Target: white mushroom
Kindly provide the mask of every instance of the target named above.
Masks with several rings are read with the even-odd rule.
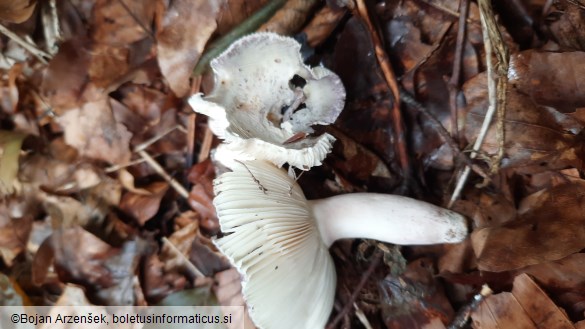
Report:
[[[320,164],[330,150],[335,139],[327,133],[313,137],[312,125],[327,125],[333,123],[343,108],[345,100],[345,90],[338,76],[323,67],[310,68],[303,63],[300,53],[300,44],[292,38],[280,36],[273,33],[255,33],[239,39],[210,63],[215,75],[215,85],[211,93],[205,97],[200,94],[194,95],[188,100],[193,109],[210,117],[210,127],[217,136],[225,140],[225,149],[238,159],[264,159],[270,161],[280,167],[286,162],[295,167],[305,170]]]
[[[466,219],[457,213],[423,202],[399,196],[370,193],[360,193],[343,195],[321,200],[307,201],[299,185],[283,171],[267,161],[236,162],[231,171],[223,174],[214,181],[215,198],[214,202],[224,236],[214,241],[219,248],[243,274],[243,293],[249,308],[252,319],[260,329],[323,329],[332,309],[336,282],[334,266],[327,249],[335,240],[345,238],[370,238],[398,244],[431,244],[460,242],[467,237]]]

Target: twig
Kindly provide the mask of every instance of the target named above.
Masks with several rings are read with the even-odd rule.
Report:
[[[468,321],[472,312],[476,310],[485,298],[489,297],[493,292],[486,283],[482,287],[481,291],[473,297],[473,300],[466,306],[462,307],[447,329],[461,329],[465,328]]]
[[[163,245],[164,245],[168,246],[171,251],[175,254],[179,256],[184,262],[187,268],[196,276],[201,277],[205,277],[205,275],[186,257],[168,238],[164,237],[162,239]]]
[[[366,24],[372,38],[377,59],[387,84],[393,94],[394,100],[392,110],[392,120],[395,136],[395,142],[399,163],[404,175],[408,178],[411,172],[406,144],[402,115],[400,108],[400,96],[398,84],[386,53],[385,52],[380,38],[370,19],[364,0],[356,0],[357,10],[359,15]]]
[[[156,135],[140,144],[135,147],[134,151],[137,152],[145,149],[156,142],[161,139],[175,130],[178,130],[182,132],[187,133],[186,129],[182,126],[182,125],[178,124],[172,127],[171,127]]]
[[[184,198],[187,199],[189,198],[189,192],[178,182],[167,173],[147,152],[143,150],[139,150],[137,153],[164,179],[171,185],[176,192]]]
[[[187,129],[187,141],[186,164],[186,168],[190,168],[193,164],[194,160],[195,147],[196,131],[196,121],[197,115],[195,111],[190,111],[190,114],[188,118]],[[193,79],[191,90],[191,94],[194,94],[200,91],[201,83],[202,79],[200,75],[199,77]]]
[[[357,303],[354,303],[353,305],[355,309],[355,312],[356,316],[358,319],[366,329],[373,329],[371,324],[370,323],[362,310],[358,307]]]
[[[187,143],[186,160],[185,164],[186,168],[191,168],[192,165],[193,167],[194,159],[195,140],[196,136],[196,122],[197,114],[194,112],[189,114],[188,118],[187,127]]]
[[[4,25],[0,24],[0,33],[2,33],[28,51],[44,64],[49,64],[45,58],[50,59],[53,57],[50,54],[40,49],[34,45],[29,43],[19,36],[8,29]]]
[[[469,0],[460,0],[458,28],[454,61],[453,66],[452,74],[448,83],[450,105],[451,111],[451,133],[454,140],[459,141],[458,124],[458,118],[457,95],[459,91],[459,86],[461,78],[461,71],[463,52],[466,34],[466,18],[468,14],[468,10]]]
[[[198,163],[205,161],[208,157],[209,157],[213,140],[213,134],[210,128],[206,127],[203,140],[200,151],[198,157]]]
[[[113,165],[113,166],[108,167],[104,170],[106,174],[107,173],[110,173],[138,164],[145,162],[145,160],[141,158],[141,159],[132,160],[132,161],[126,163]]]
[[[212,59],[216,57],[228,47],[233,42],[243,36],[256,30],[287,2],[287,0],[270,0],[264,7],[253,14],[238,26],[222,37],[208,46],[194,69],[192,76],[199,76],[206,70],[209,63]]]
[[[508,57],[508,53],[502,37],[498,29],[489,0],[478,0],[480,11],[484,44],[486,55],[489,105],[480,131],[472,149],[470,156],[471,159],[476,158],[486,136],[492,120],[495,113],[498,112],[497,134],[500,146],[495,160],[497,164],[491,168],[499,168],[499,162],[503,156],[504,146],[504,137],[505,95],[507,83]],[[458,180],[448,205],[449,209],[459,197],[464,186],[470,174],[470,168],[466,165]],[[491,55],[495,54],[497,62],[495,64]]]
[[[358,284],[355,288],[349,300],[345,305],[343,309],[338,313],[334,319],[326,328],[329,329],[334,329],[338,324],[351,309],[355,302],[360,292],[367,282],[380,263],[382,258],[382,254],[378,249],[375,255],[367,270],[363,274]]]
[[[437,118],[424,107],[424,106],[414,99],[412,95],[401,87],[401,97],[402,101],[420,113],[424,115],[429,119],[432,126],[452,150],[455,156],[460,159],[468,166],[472,168],[472,170],[483,178],[489,180],[489,175],[480,167],[474,164],[460,149],[455,141]]]

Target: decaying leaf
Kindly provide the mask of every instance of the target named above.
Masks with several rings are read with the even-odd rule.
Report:
[[[526,50],[511,57],[509,74],[510,82],[516,86],[518,92],[530,96],[537,104],[551,106],[564,113],[571,112],[580,107],[585,107],[585,68],[582,64],[585,60],[585,52],[540,52],[533,50]]]
[[[116,121],[112,113],[111,107],[108,98],[106,97],[95,101],[86,103],[79,108],[69,110],[58,119],[59,124],[63,127],[65,134],[65,141],[70,145],[76,148],[81,155],[111,163],[123,164],[129,162],[131,156],[129,142],[132,135],[124,126]]]
[[[5,20],[16,23],[21,23],[28,19],[33,13],[36,6],[37,0],[5,0],[0,2],[0,19]]]
[[[559,259],[585,248],[585,213],[584,209],[585,191],[585,183],[570,183],[551,188],[541,195],[541,203],[522,214],[516,219],[501,226],[483,228],[473,232],[471,237],[478,264],[479,269],[487,271],[497,272],[517,269],[526,266]]]
[[[93,25],[95,28],[92,32],[92,38],[99,43],[105,43],[118,46],[123,45],[128,45],[147,37],[152,37],[150,29],[153,21],[156,7],[156,0],[125,0],[121,2],[117,0],[97,0],[93,9],[94,14],[93,19]]]
[[[127,192],[123,197],[120,204],[120,208],[137,220],[140,225],[143,225],[157,213],[159,209],[161,201],[169,187],[167,183],[163,182],[155,182],[144,188],[150,194],[146,195],[142,193]]]
[[[216,20],[219,10],[226,0],[178,0],[171,2],[164,15],[161,28],[157,35],[157,59],[162,72],[174,93],[179,97],[185,96],[189,91],[189,79],[196,64],[203,51],[205,44],[217,27]]]
[[[501,165],[505,168],[513,168],[517,171],[539,172],[554,169],[563,169],[569,166],[581,167],[582,150],[581,145],[582,136],[578,133],[584,128],[575,120],[549,107],[537,105],[530,97],[511,86],[508,90],[507,94],[506,115],[504,120],[505,134],[505,155]],[[464,89],[468,104],[465,125],[460,128],[465,134],[468,141],[474,141],[478,134],[487,109],[487,89],[485,75],[481,74],[465,84]],[[487,155],[496,154],[499,144],[496,134],[496,125],[491,125],[481,149]]]
[[[560,309],[534,281],[527,274],[521,274],[514,279],[514,285],[511,292],[504,292],[494,295],[488,297],[471,316],[473,320],[473,328],[478,329],[516,328],[529,329],[533,328],[544,329],[552,328],[565,329],[575,328],[562,309]]]
[[[4,198],[0,204],[0,259],[9,266],[13,265],[13,260],[22,252],[26,249],[27,240],[32,227],[33,213],[28,205],[11,198]]]

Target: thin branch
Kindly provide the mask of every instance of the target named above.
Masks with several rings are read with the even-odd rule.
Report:
[[[385,52],[380,38],[370,19],[364,0],[356,0],[358,14],[365,23],[370,33],[374,46],[376,56],[386,82],[393,95],[394,99],[392,110],[392,122],[394,130],[396,150],[399,162],[404,175],[408,178],[411,170],[407,150],[402,115],[400,108],[400,94],[398,84],[387,55]]]
[[[135,147],[134,151],[137,152],[143,150],[144,150],[148,147],[172,132],[176,130],[178,130],[184,133],[187,133],[186,129],[182,126],[182,125],[178,124],[172,127],[171,127],[156,135],[140,144]]]
[[[168,246],[170,250],[181,258],[186,266],[192,273],[193,274],[198,277],[205,277],[205,275],[186,257],[168,238],[164,237],[162,239],[163,245],[164,245]]]
[[[500,147],[492,166],[492,172],[495,168],[499,168],[499,162],[503,156],[504,148],[504,135],[505,97],[507,82],[508,58],[508,52],[498,28],[489,0],[478,0],[480,11],[480,15],[482,26],[483,38],[486,55],[489,105],[480,131],[472,149],[470,157],[472,159],[476,158],[486,136],[494,115],[497,111],[498,115],[497,130],[497,135]],[[466,165],[458,180],[448,205],[449,209],[459,197],[465,185],[470,173],[470,168]],[[497,58],[494,64],[493,54]]]
[[[462,329],[467,327],[467,322],[468,322],[472,312],[476,310],[483,301],[488,297],[493,294],[493,292],[486,283],[482,287],[481,291],[473,297],[472,301],[466,306],[462,307],[447,329]]]
[[[458,122],[458,117],[457,96],[459,92],[459,88],[461,77],[462,58],[466,36],[466,18],[468,14],[469,0],[460,0],[458,30],[456,43],[455,56],[453,66],[452,74],[448,83],[450,107],[451,109],[451,134],[456,141],[459,141]]]
[[[367,270],[363,274],[358,284],[355,288],[349,300],[345,305],[343,309],[338,313],[334,319],[326,328],[329,329],[334,329],[344,317],[352,308],[360,292],[376,269],[380,263],[382,258],[382,253],[377,250],[375,255]]]
[[[427,117],[431,125],[447,144],[449,146],[456,157],[461,160],[468,166],[472,168],[474,172],[481,176],[483,178],[489,180],[489,175],[480,167],[474,164],[460,149],[455,141],[437,118],[431,113],[421,104],[415,100],[413,96],[401,87],[401,97],[402,101],[420,113]]]
[[[155,170],[155,172],[165,179],[177,193],[183,197],[183,198],[188,199],[189,197],[189,192],[177,181],[173,178],[157,163],[147,152],[143,150],[139,150],[137,153]]]
[[[4,26],[4,25],[0,24],[0,33],[2,33],[28,51],[44,64],[48,64],[47,59],[51,59],[52,57],[50,54],[40,49],[34,45],[28,42]]]
[[[198,163],[205,161],[208,157],[209,157],[213,140],[213,134],[209,126],[207,126],[204,133],[204,137],[202,143],[198,157]]]
[[[145,162],[145,160],[141,158],[141,159],[132,160],[132,161],[125,163],[122,164],[118,164],[105,168],[105,173],[110,173],[115,172],[122,169],[139,164]]]

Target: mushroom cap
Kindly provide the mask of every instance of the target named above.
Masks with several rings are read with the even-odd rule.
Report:
[[[313,166],[320,164],[330,150],[335,139],[327,133],[315,137],[311,136],[313,125],[327,125],[333,123],[343,108],[345,100],[345,90],[338,76],[324,67],[310,68],[303,63],[300,51],[301,46],[296,40],[273,33],[256,33],[243,37],[234,43],[211,63],[215,78],[214,90],[204,98],[201,94],[194,95],[188,100],[194,110],[210,117],[210,127],[215,134],[226,141],[228,148],[237,154],[251,155],[255,158],[268,160],[280,167],[286,162],[295,167],[306,170]]]
[[[233,171],[222,174],[214,182],[215,197],[214,202],[224,237],[214,240],[216,245],[238,269],[243,277],[243,294],[249,308],[251,318],[260,329],[323,329],[332,309],[336,283],[336,275],[334,265],[328,250],[321,238],[318,228],[312,217],[307,201],[300,187],[290,179],[285,171],[277,169],[274,165],[265,161],[255,160],[244,162],[237,162],[231,167]]]

